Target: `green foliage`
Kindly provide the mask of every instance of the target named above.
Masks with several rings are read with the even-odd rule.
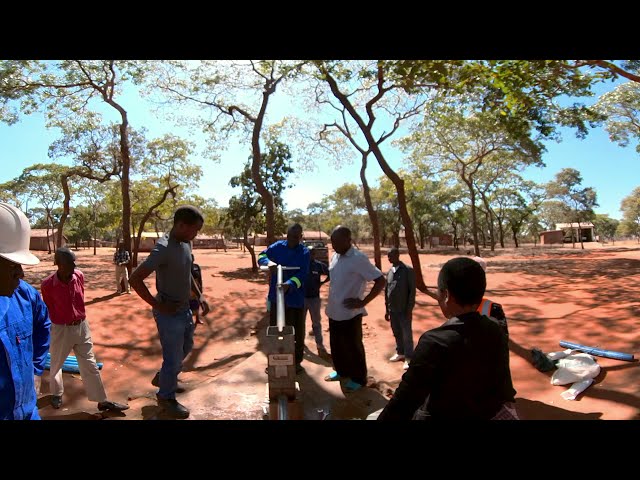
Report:
[[[264,231],[265,225],[264,211],[265,207],[261,198],[256,192],[255,183],[252,178],[251,171],[252,157],[249,158],[241,175],[232,178],[229,183],[232,187],[241,189],[241,193],[231,198],[224,223],[226,229],[236,236],[241,236],[252,231],[260,233]],[[276,232],[283,233],[287,227],[284,215],[284,203],[282,199],[282,192],[289,187],[287,183],[288,177],[294,171],[291,165],[291,154],[287,145],[273,139],[267,143],[266,151],[262,156],[262,163],[260,167],[260,174],[267,189],[273,194],[276,211]]]
[[[596,234],[605,239],[614,239],[620,223],[620,221],[616,219],[611,218],[606,214],[596,214],[593,219],[593,223],[595,228]]]
[[[569,168],[565,168],[556,174],[555,179],[547,184],[547,191],[550,197],[557,199],[566,205],[571,211],[570,218],[570,222],[582,222],[591,220],[594,215],[593,208],[598,206],[596,192],[592,187],[581,188],[582,178],[581,174],[575,169]]]
[[[589,86],[602,79],[595,73],[576,68],[567,60],[485,60],[463,61],[403,60],[386,62],[396,82],[412,94],[427,88],[435,88],[447,95],[471,95],[477,98],[477,106],[483,112],[494,112],[498,123],[512,131],[528,132],[532,128],[545,137],[555,137],[557,125],[576,127],[578,137],[587,135],[587,125],[601,119],[597,113],[581,104],[562,106],[559,101],[563,96],[586,97],[593,95]]]
[[[636,187],[629,195],[622,200],[620,209],[622,212],[623,216],[620,227],[624,235],[640,235],[640,187]]]
[[[636,151],[640,154],[640,84],[635,82],[628,82],[615,88],[613,91],[606,93],[600,98],[595,106],[596,110],[606,116],[605,127],[612,142],[617,142],[621,147],[626,147],[631,143],[636,143]]]

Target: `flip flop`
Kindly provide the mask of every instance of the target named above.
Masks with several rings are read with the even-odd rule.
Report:
[[[344,385],[344,389],[347,393],[351,393],[356,391],[362,388],[364,386],[362,385],[357,383],[352,380],[350,380]]]
[[[333,371],[325,377],[324,380],[328,382],[335,381],[339,381],[341,378],[339,374],[335,371]]]

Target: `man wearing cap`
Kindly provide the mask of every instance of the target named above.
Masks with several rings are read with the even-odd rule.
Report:
[[[30,235],[31,229],[27,218],[17,207],[4,203],[0,203],[0,420],[39,420],[34,375],[41,376],[43,372],[50,339],[50,322],[47,308],[36,289],[21,279],[24,275],[21,265],[36,265],[40,260],[29,252]]]
[[[108,400],[95,358],[91,334],[85,313],[84,294],[84,274],[75,267],[75,254],[65,246],[56,250],[54,259],[58,270],[42,281],[41,291],[51,317],[51,342],[50,351],[51,361],[49,382],[52,395],[51,405],[58,410],[62,405],[63,385],[62,366],[72,349],[77,359],[81,377],[89,400],[97,402],[99,411],[126,411],[130,406]]]

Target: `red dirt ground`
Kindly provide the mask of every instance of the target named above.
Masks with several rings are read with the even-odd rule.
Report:
[[[512,376],[517,393],[517,409],[522,419],[640,419],[640,370],[637,362],[626,362],[597,357],[602,369],[594,384],[574,401],[566,401],[559,396],[567,387],[550,385],[551,373],[540,373],[529,362],[531,348],[537,347],[546,352],[563,350],[557,342],[564,340],[637,355],[640,350],[639,314],[640,247],[634,244],[602,247],[598,244],[587,244],[587,250],[564,248],[526,248],[486,251],[488,284],[487,296],[503,305],[509,321]],[[149,382],[161,363],[161,350],[154,321],[149,308],[136,294],[116,296],[112,250],[104,248],[94,257],[92,249],[78,251],[77,266],[85,273],[87,313],[98,360],[104,363],[102,375],[109,397],[118,402],[142,397],[153,399],[156,390]],[[264,275],[251,273],[249,256],[235,248],[227,251],[195,250],[195,256],[203,271],[204,290],[212,310],[208,317],[209,325],[200,325],[196,331],[194,351],[186,360],[181,379],[190,390],[199,383],[217,376],[251,356],[260,346],[256,330],[264,327],[265,299],[268,287]],[[389,325],[384,319],[384,300],[380,296],[367,307],[369,313],[364,322],[365,342],[371,387],[388,396],[397,385],[403,372],[401,363],[390,363],[386,360],[394,352],[394,341]],[[87,401],[79,376],[65,374],[64,408],[55,411],[49,406],[48,381],[45,373],[39,405],[41,416],[46,419],[103,418],[85,412],[98,412],[94,404]],[[442,323],[443,319],[436,303],[428,296],[418,293],[413,326],[415,341],[426,330]],[[427,284],[434,285],[440,266],[455,253],[421,253],[422,270]],[[54,270],[52,256],[43,253],[41,265],[25,268],[26,280],[38,288],[41,280]],[[306,337],[310,352],[316,351],[312,337]],[[384,250],[383,272],[389,268]],[[147,285],[156,292],[152,276]],[[402,253],[401,259],[410,264],[408,255]],[[325,302],[328,286],[321,291]]]

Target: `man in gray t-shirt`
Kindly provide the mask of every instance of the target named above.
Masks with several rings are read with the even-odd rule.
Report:
[[[161,370],[151,382],[160,389],[157,394],[158,406],[173,418],[188,418],[189,410],[175,400],[175,395],[179,390],[177,378],[182,368],[182,361],[192,349],[194,328],[189,303],[191,284],[191,274],[192,256],[189,242],[193,240],[203,225],[204,219],[199,210],[192,206],[181,206],[175,211],[173,227],[170,232],[158,241],[146,260],[138,266],[131,276],[129,283],[139,296],[151,306],[157,326],[162,349],[163,361]],[[156,283],[157,295],[153,297],[143,280],[156,271]],[[202,297],[203,316],[209,312],[209,306]]]

